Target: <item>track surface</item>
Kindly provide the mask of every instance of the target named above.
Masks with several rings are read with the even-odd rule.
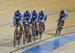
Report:
[[[65,27],[66,27],[68,28],[65,28],[62,32],[62,34],[69,33],[73,32],[71,33],[75,32],[75,25],[74,27],[75,23],[75,0],[68,0],[70,1],[66,0],[30,0],[32,1],[28,0],[17,0],[19,1],[15,0],[10,1],[12,0],[0,0],[0,5],[1,3],[0,8],[0,51],[3,53],[7,53],[17,48],[13,48],[12,43],[13,42],[11,42],[13,38],[13,33],[14,29],[15,28],[11,27],[10,26],[12,22],[12,16],[15,10],[18,9],[22,11],[23,13],[26,9],[27,10],[33,11],[31,10],[36,9],[38,11],[40,11],[42,9],[48,14],[48,18],[46,24],[46,31],[48,31],[44,34],[43,39],[46,38],[55,36],[53,35],[55,32],[55,30],[54,30],[56,27],[57,22],[56,21],[58,16],[57,15],[58,11],[60,11],[60,9],[64,9],[68,11],[68,18],[65,23]],[[73,26],[71,27],[67,27],[68,26]]]

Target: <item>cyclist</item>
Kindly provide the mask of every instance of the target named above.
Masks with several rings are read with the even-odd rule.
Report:
[[[18,10],[17,9],[13,16],[13,25],[16,27],[20,26],[20,33],[22,36],[23,30],[23,20],[22,13]]]
[[[35,38],[38,38],[39,26],[39,15],[37,11],[35,10],[33,10],[32,13],[32,22],[35,22],[35,31],[36,29],[35,33],[35,35],[36,33]]]
[[[31,42],[31,34],[32,36],[31,31],[31,25],[32,13],[28,10],[26,10],[23,15],[23,24],[24,22],[27,26],[28,24],[28,34],[30,34],[26,37],[28,38],[27,42]],[[25,26],[25,25],[24,24],[24,26]]]
[[[58,22],[62,21],[62,26],[64,26],[64,21],[66,20],[67,16],[68,16],[67,11],[63,10],[61,10],[58,18]]]
[[[43,25],[43,31],[45,31],[45,24],[47,17],[47,15],[42,9],[39,13],[39,18]]]

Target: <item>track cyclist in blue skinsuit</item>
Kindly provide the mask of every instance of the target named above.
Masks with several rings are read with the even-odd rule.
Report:
[[[59,36],[61,32],[61,29],[63,29],[64,23],[64,22],[66,19],[68,15],[66,11],[65,10],[61,10],[59,14],[57,27],[56,32],[57,35],[59,31]]]
[[[35,22],[35,27],[36,33],[35,37],[38,38],[39,28],[39,15],[37,11],[35,10],[33,10],[32,13],[32,23]]]
[[[28,21],[28,25],[31,26],[31,25],[32,13],[29,11],[27,9],[25,13],[24,11],[23,17],[23,21],[24,19]]]
[[[31,25],[32,13],[28,10],[26,10],[23,15],[23,23],[25,23],[24,26],[25,28],[25,25],[28,25],[28,30],[25,30],[25,32],[28,31],[27,34],[28,32],[28,36],[26,33],[27,38],[27,42],[31,42],[31,34],[32,36],[31,30],[31,26],[33,25]]]
[[[39,18],[40,20],[43,24],[43,31],[45,31],[45,24],[47,17],[47,15],[42,9],[39,13]]]
[[[58,22],[62,21],[62,26],[64,26],[64,23],[67,17],[68,16],[67,11],[63,10],[61,10],[58,18]]]
[[[20,34],[22,35],[23,31],[23,20],[22,13],[18,10],[17,9],[13,16],[13,24],[16,28],[17,27],[20,25],[20,30],[21,30]]]

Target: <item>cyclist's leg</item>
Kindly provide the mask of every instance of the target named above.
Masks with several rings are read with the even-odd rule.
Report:
[[[23,28],[21,26],[20,31],[20,35],[22,36],[24,32]]]
[[[34,29],[33,24],[31,28],[32,30],[32,35],[34,38]]]
[[[59,31],[59,36],[61,32],[62,28],[63,29],[62,25],[63,27],[63,20],[61,20],[58,26],[60,27],[58,27]]]
[[[57,35],[59,31],[59,27],[61,23],[61,20],[59,18],[58,21],[56,31],[56,35]]]
[[[32,37],[31,38],[32,34],[32,31],[31,26],[27,26],[29,27],[28,32],[29,30],[28,38],[28,42],[31,42],[32,40],[31,41]]]
[[[43,33],[45,30],[45,23],[43,21]]]
[[[39,38],[41,39],[42,38],[43,26],[42,22],[40,20],[39,27]]]
[[[56,35],[57,35],[59,30],[59,26],[57,25],[56,31]]]
[[[24,21],[23,23],[24,29],[23,40],[23,45],[25,45],[26,41],[26,26]]]
[[[62,20],[62,26],[64,26],[64,20]]]
[[[24,25],[22,24],[20,24],[20,35],[23,35],[24,31]]]
[[[36,32],[35,29],[35,26],[32,22],[32,37],[35,43]]]
[[[36,30],[36,35],[38,38],[39,32],[39,25],[40,24],[36,23],[36,28],[35,26]]]
[[[58,35],[60,36],[62,28],[62,24],[60,27],[59,25],[59,34]]]
[[[27,43],[30,42],[31,42],[31,37],[32,33],[31,30],[31,26],[28,25],[28,27],[27,32],[28,30],[27,35]]]
[[[24,34],[23,24],[19,22],[18,25],[19,29],[18,34],[19,38],[18,36],[18,47],[20,43],[22,38],[23,32]]]
[[[14,37],[13,44],[15,48],[16,45],[16,28],[15,26]]]
[[[13,43],[15,48],[16,45],[18,40],[18,38],[17,33],[18,35],[17,29],[17,25],[15,25],[14,37]]]

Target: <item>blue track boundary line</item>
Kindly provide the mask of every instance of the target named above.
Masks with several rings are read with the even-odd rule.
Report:
[[[64,36],[63,38],[59,37],[61,38],[57,38],[50,41],[46,42],[42,44],[29,49],[29,50],[24,51],[21,53],[52,53],[52,51],[57,49],[58,48],[63,46],[73,41],[75,42],[75,33],[71,34],[68,34],[68,36]]]
[[[47,15],[50,16],[57,15],[59,13],[57,12],[50,14]],[[4,23],[6,24],[1,24],[0,27],[5,26],[13,23]],[[67,12],[72,13],[70,12],[75,12],[75,10],[67,10]]]

